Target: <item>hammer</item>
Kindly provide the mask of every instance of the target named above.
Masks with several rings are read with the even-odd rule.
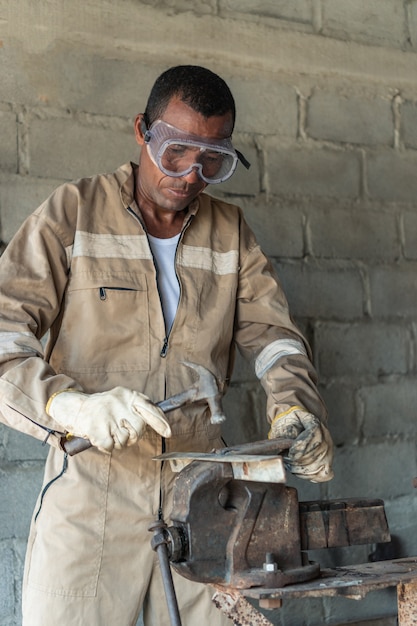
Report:
[[[197,372],[198,378],[189,389],[174,395],[169,398],[156,403],[156,405],[165,413],[169,412],[195,402],[203,400],[207,402],[211,413],[210,421],[213,424],[221,423],[226,419],[222,409],[221,400],[221,395],[219,391],[216,378],[209,370],[202,366],[188,361],[182,361],[183,364]],[[71,456],[93,446],[88,439],[70,436],[67,440],[64,437],[62,445],[65,451]]]

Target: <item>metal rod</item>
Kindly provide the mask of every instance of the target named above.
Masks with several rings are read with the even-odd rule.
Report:
[[[170,616],[171,626],[181,626],[181,619],[176,595],[169,561],[166,537],[163,530],[167,527],[163,520],[157,520],[150,525],[148,529],[154,533],[151,544],[153,549],[157,552],[159,561],[169,615]]]

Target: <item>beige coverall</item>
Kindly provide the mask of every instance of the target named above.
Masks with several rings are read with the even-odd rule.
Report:
[[[180,362],[190,360],[205,366],[214,373],[225,392],[232,371],[234,344],[250,359],[267,394],[268,419],[292,406],[301,405],[325,421],[325,410],[316,388],[316,378],[305,341],[290,319],[286,300],[269,262],[260,249],[239,208],[203,194],[193,202],[185,221],[176,255],[176,269],[180,286],[180,303],[170,335],[166,338],[153,258],[134,195],[134,164],[126,164],[113,173],[62,185],[25,222],[0,259],[0,410],[3,423],[51,444],[42,488],[32,522],[26,560],[23,599],[25,626],[134,626],[143,604],[146,625],[167,626],[169,621],[156,555],[151,549],[148,527],[161,511],[168,522],[173,476],[167,466],[151,459],[162,451],[162,438],[150,429],[137,445],[106,455],[93,448],[67,460],[59,445],[62,427],[45,414],[45,404],[54,391],[75,387],[88,393],[104,391],[119,385],[141,391],[155,402],[190,387],[193,373]],[[202,403],[168,414],[174,436],[166,441],[166,450],[208,451],[222,445],[220,427],[210,425],[207,407]],[[211,588],[174,576],[184,626],[227,624],[227,619],[210,603]],[[40,340],[50,330],[45,350]]]

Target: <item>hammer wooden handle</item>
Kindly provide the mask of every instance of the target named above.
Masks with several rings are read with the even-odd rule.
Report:
[[[67,453],[72,456],[89,448],[92,447],[91,442],[87,439],[79,437],[74,436],[74,437],[70,436],[69,438],[62,437],[61,442],[62,447],[65,451]]]

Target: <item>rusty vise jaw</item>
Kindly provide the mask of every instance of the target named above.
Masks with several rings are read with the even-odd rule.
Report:
[[[207,462],[195,461],[183,469],[176,479],[171,517],[172,525],[166,529],[171,563],[176,571],[185,577],[200,582],[224,584],[240,589],[255,586],[279,587],[289,583],[305,581],[318,575],[320,566],[306,562],[301,551],[301,544],[298,501],[296,490],[283,484],[235,479],[231,463]]]

